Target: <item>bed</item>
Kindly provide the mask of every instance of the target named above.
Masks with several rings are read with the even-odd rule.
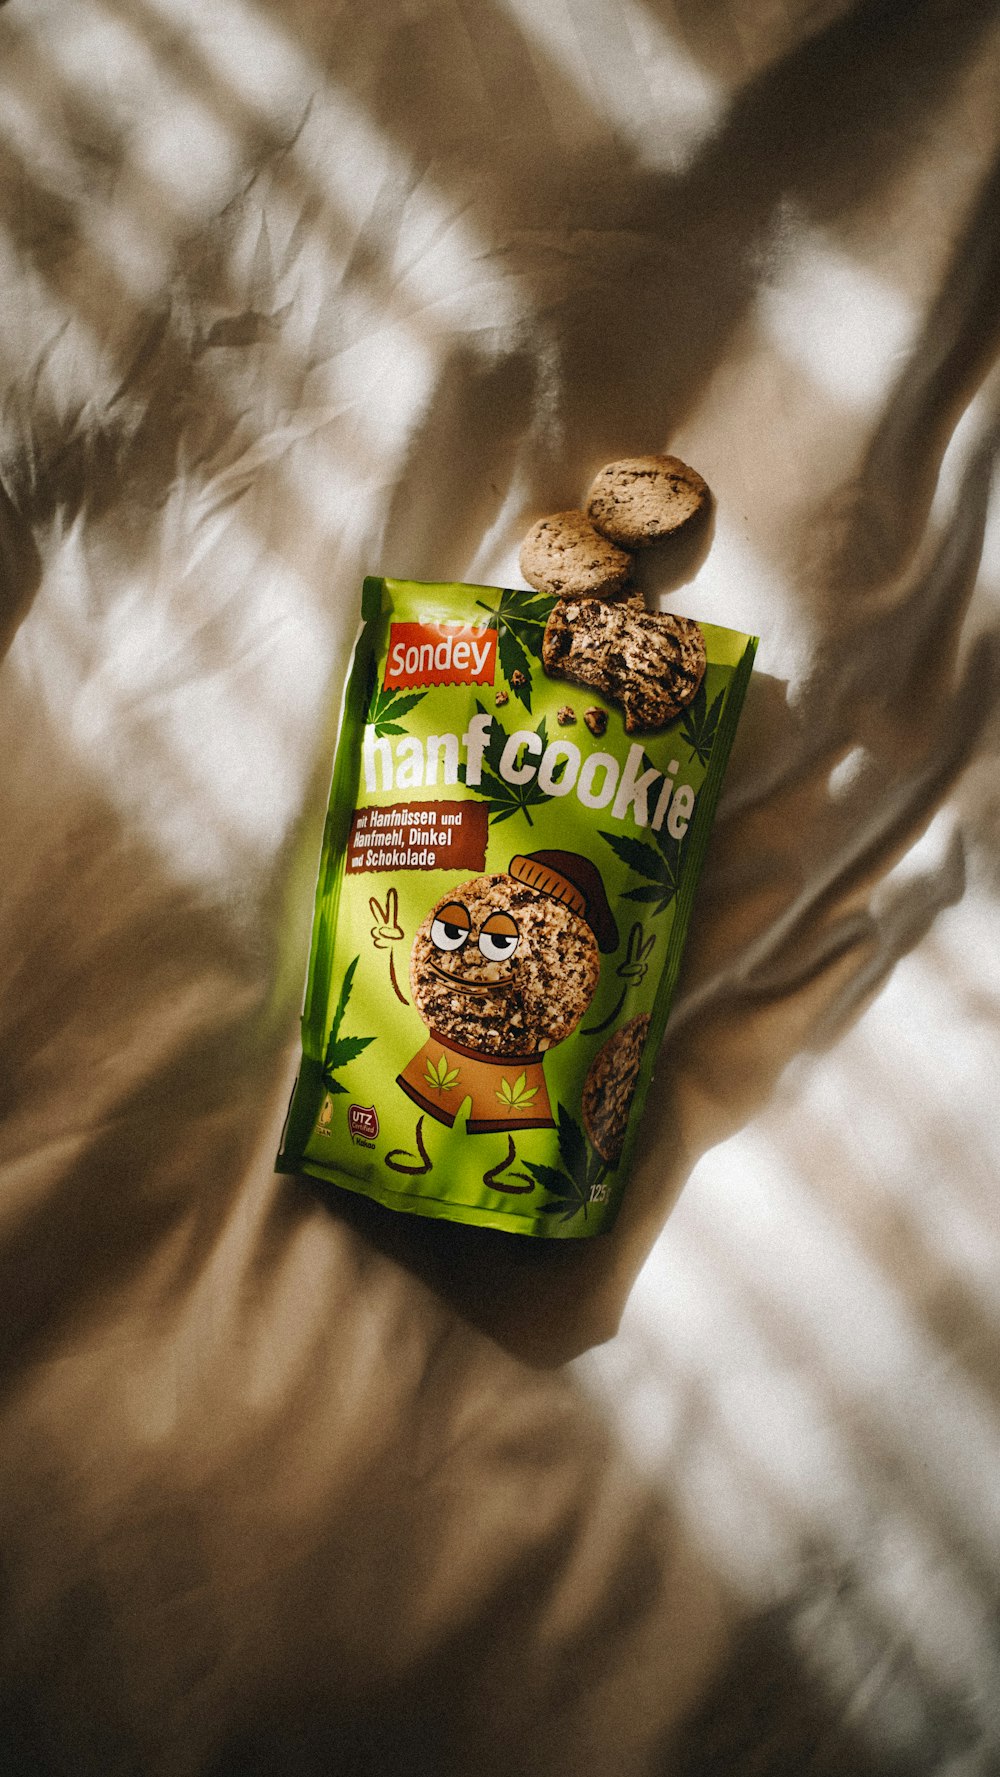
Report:
[[[0,1419],[0,1769],[71,1777],[349,1774],[982,1777],[1000,1767],[998,1042],[1000,442],[1000,16],[990,0],[383,0],[11,0],[0,9],[0,265],[4,369],[0,442],[0,1273],[3,1289]],[[296,1059],[313,890],[339,706],[366,572],[517,587],[519,540],[538,516],[576,506],[602,462],[670,450],[698,467],[714,494],[710,545],[647,590],[681,613],[762,637],[629,1190],[615,1230],[594,1243],[549,1246],[400,1216],[273,1169]]]

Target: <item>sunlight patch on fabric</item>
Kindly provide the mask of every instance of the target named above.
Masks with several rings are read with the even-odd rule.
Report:
[[[80,764],[179,880],[231,882],[234,870],[265,866],[298,814],[299,791],[314,739],[307,712],[320,706],[338,640],[288,571],[266,556],[252,533],[231,520],[207,551],[197,574],[172,573],[169,586],[160,580],[153,550],[141,576],[113,584],[96,578],[78,525],[54,554],[31,626],[24,626],[10,654],[10,666],[60,725]],[[205,646],[228,659],[227,672],[205,671]]]
[[[925,881],[945,866],[957,836],[957,817],[954,809],[948,804],[938,809],[924,830],[894,866],[884,875],[874,891],[871,904],[873,911],[877,913],[883,905],[895,899],[903,888]]]
[[[948,1557],[954,1535],[975,1552],[979,1571],[990,1571],[1000,1539],[988,1501],[1000,1451],[1000,1430],[992,1400],[936,1343],[906,1291],[906,1267],[879,1264],[856,1228],[830,1214],[830,1192],[820,1175],[837,1164],[835,1149],[824,1145],[824,1120],[798,1098],[768,1118],[768,1133],[744,1131],[704,1155],[635,1284],[617,1339],[573,1364],[580,1383],[606,1414],[636,1464],[666,1489],[732,1585],[762,1603],[801,1581],[802,1566],[818,1548],[831,1571],[852,1561],[862,1534],[870,1551],[856,1600],[840,1600],[838,1620],[851,1608],[877,1612],[911,1638],[939,1682],[949,1687],[973,1671],[988,1672],[992,1652],[974,1570],[959,1571]],[[801,1154],[812,1151],[816,1191],[802,1178]],[[844,1099],[834,1094],[844,1131]],[[935,1385],[947,1368],[947,1387]]]
[[[487,245],[464,214],[427,179],[415,189],[411,162],[367,116],[362,106],[340,87],[262,9],[244,0],[230,0],[226,30],[204,31],[199,7],[147,2],[177,30],[179,14],[185,10],[193,48],[219,82],[220,104],[228,88],[256,122],[276,127],[271,83],[261,86],[261,64],[275,69],[280,105],[286,114],[293,95],[298,93],[301,130],[288,149],[289,164],[326,198],[339,222],[347,224],[356,239],[368,231],[378,204],[390,194],[403,213],[393,224],[392,263],[384,266],[385,296],[398,319],[427,314],[436,333],[458,326],[483,327],[481,266],[489,257]],[[515,314],[507,287],[490,277],[490,327],[511,325]]]
[[[852,748],[838,761],[829,774],[828,785],[831,797],[835,800],[846,799],[856,790],[865,772],[872,764],[872,756],[866,747],[857,746]]]
[[[787,678],[791,684],[807,672],[810,659],[810,639],[802,618],[801,605],[778,563],[765,558],[752,544],[739,524],[738,515],[721,509],[716,515],[714,539],[707,559],[699,568],[696,585],[671,591],[666,601],[668,608],[682,614],[697,605],[698,612],[708,620],[739,622],[761,636],[758,669]]]
[[[615,29],[614,16],[617,12],[632,40],[651,100],[650,118],[640,134],[633,123],[633,144],[640,164],[678,174],[689,164],[704,141],[722,123],[728,99],[725,89],[688,51],[677,37],[670,34],[652,8],[637,0],[623,0],[619,8],[608,7],[609,40]],[[618,94],[621,127],[628,129],[628,91]]]
[[[126,113],[130,127],[131,166],[157,181],[172,207],[190,223],[207,217],[229,196],[237,167],[237,143],[199,98],[172,76],[166,56],[155,56],[138,23],[112,15],[106,7],[80,0],[69,15],[64,11],[57,20],[41,20],[37,26],[39,51],[55,75],[83,94],[99,113],[104,106],[107,83],[114,83],[127,98]],[[94,62],[96,44],[100,43],[101,58]],[[90,45],[86,55],[80,53],[81,42]]]
[[[723,97],[716,81],[638,0],[597,0],[583,9],[570,0],[541,8],[525,0],[505,0],[505,7],[543,64],[539,72],[550,98],[555,126],[568,148],[605,140],[612,134],[626,144],[641,166],[679,172],[722,115]],[[556,70],[570,89],[561,104],[557,102],[550,69]]]
[[[787,224],[774,281],[762,287],[757,300],[757,319],[768,342],[800,367],[838,403],[850,409],[867,409],[876,415],[898,374],[900,358],[912,342],[916,321],[914,309],[902,293],[840,249],[820,230],[791,219]]]

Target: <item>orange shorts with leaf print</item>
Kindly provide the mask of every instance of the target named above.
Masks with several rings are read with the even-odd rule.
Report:
[[[451,1128],[465,1100],[471,1099],[465,1132],[473,1134],[529,1128],[555,1128],[540,1056],[491,1058],[433,1034],[397,1078],[397,1083],[420,1108]]]

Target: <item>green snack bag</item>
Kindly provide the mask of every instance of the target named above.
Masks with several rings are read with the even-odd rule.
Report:
[[[645,609],[641,599],[554,598],[535,592],[369,578],[364,583],[362,622],[346,692],[320,864],[302,1028],[302,1057],[277,1160],[278,1170],[305,1172],[400,1210],[537,1236],[577,1238],[609,1228],[624,1189],[645,1096],[673,994],[700,867],[757,645],[754,637]]]

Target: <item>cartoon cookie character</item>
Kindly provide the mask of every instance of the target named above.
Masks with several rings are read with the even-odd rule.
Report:
[[[506,872],[473,878],[448,891],[430,910],[416,934],[411,955],[410,982],[414,1004],[429,1031],[428,1039],[396,1081],[421,1110],[451,1128],[462,1105],[471,1098],[465,1132],[479,1134],[554,1126],[543,1066],[544,1055],[575,1029],[594,995],[600,975],[600,954],[617,948],[617,929],[599,873],[590,861],[573,852],[547,850],[513,857]],[[527,1189],[501,1184],[493,1175],[483,1175],[499,1189]],[[515,1155],[511,1139],[507,1160],[496,1171],[503,1169]]]

